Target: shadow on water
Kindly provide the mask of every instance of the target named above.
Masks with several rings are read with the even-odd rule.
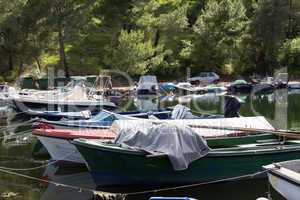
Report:
[[[125,199],[140,200],[148,199],[151,196],[187,196],[202,200],[253,200],[259,197],[267,197],[270,190],[273,200],[282,200],[283,198],[270,188],[266,179],[252,179],[240,181],[229,182],[175,190],[164,192],[151,193],[142,195],[128,195]],[[240,110],[243,116],[264,115],[273,125],[282,127],[276,123],[286,117],[287,122],[287,127],[297,129],[300,127],[300,116],[297,112],[300,108],[300,93],[288,93],[284,90],[276,93],[251,96],[243,95],[239,96],[245,101]],[[11,129],[0,129],[1,142],[0,151],[0,166],[15,168],[26,168],[35,167],[42,164],[33,159],[32,153],[33,149],[36,144],[36,140],[30,136],[24,140],[24,137],[15,137],[15,139],[7,143],[6,136],[32,131],[30,125],[24,126],[13,126],[15,125],[30,120],[21,115],[1,113],[0,124],[2,128],[8,125],[12,125]],[[88,192],[65,188],[58,185],[43,183],[0,172],[0,200],[11,192],[12,198],[6,199],[28,199],[33,200],[44,199],[69,199],[76,200],[101,199],[100,197],[96,197],[90,192]],[[222,96],[199,95],[197,96],[188,96],[181,99],[172,96],[162,97],[147,97],[122,99],[120,111],[135,110],[145,110],[172,107],[182,100],[185,105],[190,107],[192,111],[196,113],[223,114],[223,106],[224,100]],[[96,187],[89,173],[85,168],[69,167],[59,167],[55,165],[30,171],[19,172],[34,177],[54,181],[63,184],[93,189]],[[105,191],[128,193],[132,191],[148,190],[150,188],[143,188],[139,187],[123,188],[97,188]],[[44,161],[48,157],[38,158]],[[287,102],[284,102],[287,94]],[[286,109],[286,114],[283,110]]]

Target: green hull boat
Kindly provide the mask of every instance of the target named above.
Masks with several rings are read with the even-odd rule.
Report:
[[[169,159],[166,155],[152,155],[142,151],[123,148],[113,144],[103,143],[91,140],[78,139],[73,142],[84,158],[95,182],[99,186],[143,185],[179,185],[208,182],[213,181],[247,175],[261,171],[261,166],[272,163],[300,158],[300,141],[288,141],[283,144],[281,141],[273,142],[249,144],[243,144],[228,148],[217,148],[212,150],[204,157],[193,162],[189,165],[188,169],[180,171],[175,171],[172,166]]]

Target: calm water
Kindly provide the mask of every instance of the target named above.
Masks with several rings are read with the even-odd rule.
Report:
[[[30,126],[20,125],[20,123],[29,120],[6,109],[0,108],[0,134],[2,134],[0,152],[0,166],[15,168],[28,168],[43,165],[46,158],[37,157],[33,158],[32,153],[36,140],[30,136]],[[264,115],[276,128],[287,128],[300,129],[300,101],[300,91],[289,92],[285,90],[281,90],[271,94],[255,96],[240,95],[239,97],[244,100],[240,113],[244,116]],[[282,199],[280,196],[270,189],[266,179],[259,179],[257,180],[251,180],[209,185],[161,193],[143,195],[129,196],[126,199],[147,199],[151,196],[190,196],[198,199],[211,200],[217,199],[234,200],[251,200],[261,197],[266,197],[271,193],[272,199]],[[14,175],[6,174],[0,171],[0,199],[70,199],[95,199],[92,193],[86,192],[82,192],[53,185],[30,180]],[[203,96],[187,96],[178,98],[170,97],[147,97],[123,99],[120,103],[120,111],[131,110],[148,110],[169,107],[175,105],[179,102],[188,105],[196,113],[203,113],[218,114],[223,113],[223,107],[224,97],[213,95],[205,95]],[[51,166],[30,171],[20,171],[20,173],[35,177],[51,180],[60,183],[87,188],[95,189],[95,186],[89,174],[85,168],[65,167]],[[114,190],[118,191],[129,192],[137,188],[123,188]],[[9,128],[5,127],[9,124]]]

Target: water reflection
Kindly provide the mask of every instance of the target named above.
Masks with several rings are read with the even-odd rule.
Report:
[[[158,110],[160,109],[160,104],[159,97],[158,97],[155,95],[138,95],[138,96],[134,98],[134,105],[135,105],[137,110],[141,111],[145,111]]]
[[[44,179],[58,183],[85,188],[91,189],[95,189],[95,185],[88,171],[84,168],[64,167],[56,165],[49,165],[45,170],[42,177]],[[90,192],[66,188],[52,184],[48,184],[48,186],[42,196],[40,200],[50,200],[54,199],[59,200],[65,200],[70,199],[74,200],[91,199],[94,195]]]

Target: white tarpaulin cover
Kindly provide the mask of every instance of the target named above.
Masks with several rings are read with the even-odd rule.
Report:
[[[170,120],[149,120],[145,119],[126,121],[128,120],[121,120],[115,121],[112,128],[116,130],[126,129],[141,130],[145,132],[146,129],[152,126],[152,124],[163,123],[168,123],[175,124],[182,127],[186,127],[191,126],[194,131],[203,137],[207,138],[214,137],[225,137],[229,135],[239,134],[242,131],[230,130],[225,129],[223,130],[218,129],[196,128],[198,126],[228,127],[243,128],[250,128],[263,129],[274,130],[274,127],[262,116],[255,117],[248,117],[226,118],[202,119],[192,119]]]
[[[140,149],[149,152],[153,154],[166,154],[169,158],[175,170],[183,170],[188,168],[189,163],[200,158],[204,156],[209,152],[209,148],[206,143],[199,134],[195,133],[191,128],[187,127],[178,126],[174,124],[165,123],[156,125],[149,123],[141,131],[136,128],[125,128],[120,130],[115,140],[115,144],[119,144],[122,146]]]

